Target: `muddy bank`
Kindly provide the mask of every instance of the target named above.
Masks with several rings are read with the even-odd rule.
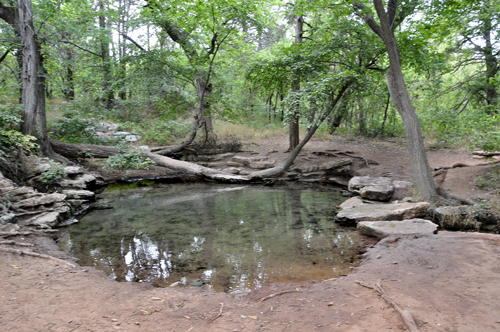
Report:
[[[243,297],[231,296],[223,293],[213,294],[194,289],[162,289],[135,283],[115,283],[93,268],[71,268],[41,259],[10,254],[0,254],[0,287],[2,291],[0,306],[0,321],[5,331],[68,331],[80,329],[90,331],[354,331],[406,331],[405,326],[398,313],[372,290],[358,285],[357,280],[369,285],[379,280],[393,301],[413,315],[420,331],[498,331],[500,324],[500,289],[496,286],[500,275],[500,236],[472,233],[445,233],[431,236],[386,240],[369,250],[364,264],[348,277],[304,284],[278,284]]]

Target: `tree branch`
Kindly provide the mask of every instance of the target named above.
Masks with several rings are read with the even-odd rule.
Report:
[[[356,10],[356,15],[364,20],[367,24],[372,30],[374,32],[381,38],[382,38],[382,32],[381,28],[377,23],[372,15],[367,12],[366,6],[356,1],[355,0],[352,4],[353,7],[362,11],[363,12],[357,11]]]
[[[8,54],[11,50],[10,47],[2,56],[0,59],[0,63],[4,61]]]
[[[102,54],[99,54],[84,48],[80,46],[69,41],[61,40],[62,44],[63,43],[69,44],[78,48],[79,49],[94,55],[98,57],[102,57]]]
[[[141,51],[146,52],[146,51],[143,47],[130,37],[125,34],[126,33],[121,33],[122,36],[126,39],[133,43],[136,47],[140,49]]]

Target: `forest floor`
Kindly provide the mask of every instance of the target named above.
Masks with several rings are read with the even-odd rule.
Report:
[[[364,263],[347,277],[299,284],[275,284],[244,296],[204,292],[197,288],[156,288],[148,284],[113,282],[103,273],[88,267],[72,268],[61,262],[8,253],[0,253],[0,330],[7,331],[260,331],[406,331],[406,326],[399,313],[370,287],[379,282],[392,302],[411,313],[420,331],[500,331],[500,286],[500,236],[491,234],[448,232],[444,231],[432,236],[400,238],[381,241],[366,253]],[[411,180],[409,161],[404,146],[395,142],[338,140],[332,141],[312,141],[307,145],[295,164],[311,163],[312,152],[329,150],[348,151],[379,164],[358,170],[358,175],[389,176],[399,180]],[[450,169],[445,176],[441,175],[437,182],[453,193],[471,199],[475,197],[492,198],[491,194],[474,186],[474,179],[488,171],[488,166],[471,166]],[[286,158],[287,141],[285,137],[258,140],[244,149],[280,160]],[[429,151],[430,167],[449,166],[458,162],[471,165],[485,163],[468,154],[444,150]],[[35,243],[40,252],[62,258],[66,256],[50,239],[28,236],[18,241]]]

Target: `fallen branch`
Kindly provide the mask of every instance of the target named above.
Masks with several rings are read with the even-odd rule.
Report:
[[[27,243],[16,242],[12,240],[8,241],[0,241],[0,245],[14,245],[28,247],[33,247],[34,245],[35,244]]]
[[[488,166],[493,165],[500,163],[500,160],[496,160],[496,161],[489,162],[476,164],[467,164],[459,162],[455,163],[450,166],[442,166],[434,168],[434,171],[436,171],[444,169],[444,170],[457,168],[466,167],[484,166]]]
[[[209,322],[209,324],[216,320],[218,318],[222,315],[223,305],[225,304],[221,303],[220,303],[221,305],[220,310],[218,315]]]
[[[21,255],[25,255],[35,257],[47,259],[51,260],[68,265],[74,269],[76,269],[76,265],[64,260],[51,256],[28,251],[26,251],[18,249],[6,248],[0,247],[0,251],[12,253]]]
[[[381,285],[381,281],[379,279],[373,287],[360,281],[355,281],[361,286],[375,290],[376,293],[397,311],[401,316],[405,324],[410,332],[420,332],[415,322],[413,317],[410,312],[399,307],[396,303],[392,301]]]
[[[272,294],[271,294],[265,297],[258,301],[258,303],[260,303],[269,299],[283,294],[295,292],[299,292],[301,291],[291,290],[287,290]]]
[[[486,156],[484,157],[495,156],[500,155],[500,152],[498,151],[493,152],[481,151],[476,151],[472,152],[473,155]]]

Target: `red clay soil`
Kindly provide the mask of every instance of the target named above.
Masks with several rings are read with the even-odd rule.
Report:
[[[197,288],[156,288],[147,284],[113,282],[103,273],[87,267],[72,268],[62,262],[16,254],[0,252],[0,331],[204,331],[364,331],[371,332],[408,330],[398,311],[370,287],[379,282],[391,301],[401,309],[411,313],[419,331],[466,331],[477,332],[500,331],[500,236],[478,233],[441,232],[432,236],[385,239],[367,252],[364,264],[347,277],[300,284],[275,284],[245,296],[204,292]],[[397,179],[410,179],[407,156],[403,148],[393,145],[378,145],[356,142],[338,141],[332,142],[311,142],[301,156],[319,149],[349,150],[378,162],[378,167],[362,170],[374,176],[389,172]],[[487,196],[486,192],[477,189],[470,183],[485,167],[454,168],[442,181],[442,186],[464,197]],[[466,154],[438,151],[428,154],[432,167],[449,166],[456,162],[481,163]],[[31,236],[12,238],[17,241],[35,243],[38,251],[64,258],[64,254],[49,240]],[[256,149],[268,149],[265,139]],[[272,148],[283,152],[283,146],[274,144]],[[286,155],[280,151],[272,155]]]

